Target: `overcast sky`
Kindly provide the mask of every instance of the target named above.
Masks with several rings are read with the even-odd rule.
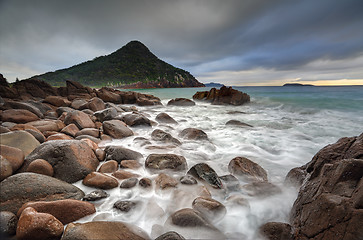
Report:
[[[363,84],[363,0],[357,0],[190,0],[133,0],[127,1],[93,0],[0,0],[0,71],[11,83],[17,77],[23,79],[34,75],[69,67],[102,55],[110,54],[132,40],[140,40],[159,58],[173,65],[189,71],[201,82],[219,82],[229,85],[280,85],[286,82],[296,82],[322,84]]]

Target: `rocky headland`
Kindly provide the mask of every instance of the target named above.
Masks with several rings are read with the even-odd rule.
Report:
[[[216,194],[226,194],[237,189],[249,196],[261,197],[281,193],[280,187],[268,181],[268,172],[252,160],[242,156],[231,159],[226,167],[230,174],[221,176],[207,163],[191,164],[185,156],[162,152],[163,149],[172,149],[190,141],[211,144],[210,136],[197,126],[183,129],[177,136],[158,128],[165,125],[171,128],[179,123],[166,113],[160,113],[153,119],[136,106],[156,106],[161,104],[160,99],[146,94],[119,91],[111,88],[92,89],[68,80],[66,87],[55,88],[39,80],[20,81],[11,86],[0,78],[0,117],[1,163],[0,186],[0,236],[16,239],[187,239],[193,238],[214,239],[226,239],[231,238],[214,225],[226,215],[226,206],[216,199]],[[303,166],[291,170],[286,178],[286,184],[298,187],[300,191],[292,209],[289,223],[270,222],[260,226],[260,237],[270,239],[362,239],[363,199],[362,183],[363,163],[363,134],[356,137],[344,138],[318,152],[310,162]],[[100,202],[111,198],[108,191],[119,188],[121,192],[133,189],[162,192],[173,191],[174,202],[184,201],[188,207],[164,210],[155,203],[149,203],[147,211],[155,218],[168,214],[164,226],[155,226],[151,235],[135,225],[120,221],[101,221],[96,216]],[[229,88],[197,94],[198,98],[221,104],[238,105],[249,101],[249,95],[239,93]],[[143,204],[132,199],[117,199],[109,207],[115,211],[131,216],[135,210],[142,208]],[[126,146],[110,145],[104,147],[103,142],[132,137],[134,145],[145,147],[156,152],[147,156]],[[173,99],[167,104],[172,107],[194,108],[195,102],[189,99]],[[227,201],[249,209],[249,200],[238,195],[229,196]],[[152,129],[151,136],[135,136],[135,127]],[[87,186],[88,192],[82,191],[77,185]],[[93,216],[92,220],[84,222],[77,221]],[[142,175],[145,171],[154,175]],[[136,168],[144,171],[135,172]]]

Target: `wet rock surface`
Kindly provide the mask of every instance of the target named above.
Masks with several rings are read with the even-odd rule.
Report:
[[[73,140],[60,140],[56,141],[51,141],[43,143],[28,156],[26,158],[22,169],[26,170],[31,162],[37,159],[43,159],[47,161],[53,167],[54,171],[54,177],[67,182],[72,183],[82,179],[90,173],[90,172],[95,171],[99,163],[99,162],[93,150],[88,144],[83,141]]]
[[[202,92],[197,92],[193,97],[193,99],[198,100],[203,100],[211,102],[212,104],[219,105],[227,104],[234,105],[241,105],[250,102],[250,96],[247,94],[234,89],[231,87],[227,87],[223,86],[218,91],[216,88],[212,88],[208,93],[208,91]]]
[[[83,198],[84,201],[95,201],[105,198],[106,198],[110,195],[105,191],[100,189],[93,191],[85,195]]]
[[[70,184],[52,177],[34,173],[18,173],[20,174],[12,175],[0,183],[1,194],[0,197],[0,211],[10,211],[16,214],[21,206],[25,203],[31,201],[48,201],[66,199],[74,199],[79,200],[83,198],[84,194],[80,189]]]
[[[178,106],[194,106],[195,104],[195,102],[189,99],[183,98],[177,98],[170,100],[167,104],[167,105]]]
[[[60,221],[50,214],[37,212],[34,208],[28,207],[22,213],[19,219],[17,227],[16,234],[17,239],[40,239],[44,240],[48,239],[57,238],[61,236],[63,232],[63,225]]]
[[[363,236],[363,230],[360,226],[363,218],[363,213],[362,209],[363,205],[363,184],[362,180],[363,166],[363,134],[357,137],[344,138],[333,144],[327,146],[321,150],[313,157],[312,161],[304,166],[308,174],[301,187],[297,198],[291,211],[290,220],[294,229],[294,236],[304,239],[312,238],[317,239],[357,239],[358,236]]]
[[[261,166],[256,163],[244,157],[236,157],[230,161],[229,166],[228,164],[228,169],[232,174],[237,175],[244,176],[250,179],[257,180],[267,181],[267,173]]]
[[[194,165],[187,173],[199,179],[201,179],[205,181],[209,184],[215,188],[223,188],[223,185],[216,172],[207,164],[203,163],[201,163]]]
[[[100,221],[92,221],[94,222],[80,223],[72,223],[67,226],[62,237],[62,240],[69,240],[80,239],[87,240],[100,239],[117,240],[124,239],[137,240],[141,240],[148,239],[147,234],[141,229],[131,225],[120,222]]]
[[[37,211],[37,212],[50,214],[55,217],[61,222],[65,225],[72,222],[96,212],[95,206],[93,204],[83,201],[72,199],[64,199],[66,200],[45,201],[29,202],[23,205],[18,212],[17,214],[19,217],[26,208],[30,207]]]

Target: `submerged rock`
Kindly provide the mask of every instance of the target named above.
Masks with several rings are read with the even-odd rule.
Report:
[[[123,160],[137,160],[143,158],[143,156],[141,153],[119,146],[108,146],[105,148],[106,156],[106,161],[109,160],[114,160],[120,163]]]
[[[228,120],[230,121],[226,122],[226,125],[236,126],[245,127],[253,127],[253,126],[242,122],[237,120]]]
[[[168,231],[170,232],[167,232],[161,235],[154,240],[185,240],[185,238],[176,232],[172,231]]]
[[[195,128],[187,128],[181,131],[179,135],[180,137],[185,138],[189,140],[208,140],[208,135],[202,130]]]
[[[150,120],[141,114],[137,114],[133,113],[134,114],[128,114],[123,117],[123,120],[127,125],[132,126],[151,126],[151,124]]]
[[[225,215],[227,211],[225,206],[221,203],[213,199],[204,197],[198,197],[193,201],[192,205],[193,209],[201,213],[204,217],[212,222],[216,222],[222,219]]]
[[[177,124],[177,121],[175,120],[170,116],[166,113],[160,113],[156,116],[155,120],[160,123],[175,124]]]
[[[118,200],[120,201],[115,202],[113,206],[113,208],[115,208],[123,212],[128,212],[136,206],[136,202],[122,200]]]
[[[109,195],[106,191],[99,189],[94,191],[93,191],[85,195],[83,199],[85,201],[95,201],[108,197]]]
[[[177,139],[171,136],[171,134],[167,133],[164,131],[159,129],[155,129],[151,134],[152,140],[157,141],[159,141],[165,143],[171,143],[177,145],[181,145],[181,142]]]
[[[164,173],[162,173],[158,175],[158,176],[155,180],[156,185],[161,189],[164,189],[172,187],[176,187],[178,185],[178,181],[174,178]]]

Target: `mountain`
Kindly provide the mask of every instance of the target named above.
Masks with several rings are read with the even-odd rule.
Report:
[[[31,79],[37,79],[45,81],[54,86],[65,86],[66,79],[78,82],[84,85],[96,87],[108,86],[130,88],[147,88],[186,87],[203,87],[204,85],[188,72],[182,69],[173,66],[161,60],[150,51],[145,45],[138,41],[131,41],[120,49],[106,56],[101,56],[89,61],[67,68],[31,77]]]
[[[204,84],[206,88],[207,87],[214,87],[219,88],[225,86],[223,84],[219,83],[209,82],[211,83],[206,83]]]
[[[294,87],[309,86],[313,86],[315,85],[307,84],[293,83],[286,83],[282,86],[290,86]]]

